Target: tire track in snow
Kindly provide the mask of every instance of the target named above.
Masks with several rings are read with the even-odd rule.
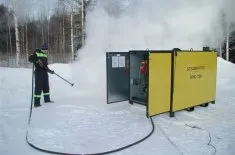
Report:
[[[174,147],[181,155],[185,155],[183,153],[179,148],[169,137],[160,126],[159,124],[156,124],[160,130],[166,138]]]

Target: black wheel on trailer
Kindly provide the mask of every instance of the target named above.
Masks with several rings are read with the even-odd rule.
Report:
[[[203,107],[208,107],[209,103],[205,103],[199,106]]]
[[[189,107],[191,108],[188,108],[185,110],[189,112],[194,111],[194,107]]]

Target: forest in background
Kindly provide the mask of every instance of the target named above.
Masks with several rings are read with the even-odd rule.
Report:
[[[40,48],[43,43],[47,43],[49,47],[50,62],[67,63],[73,61],[77,56],[76,51],[84,45],[85,37],[85,21],[86,11],[92,8],[92,1],[88,0],[87,1],[83,0],[58,0],[55,7],[49,16],[46,11],[42,10],[41,15],[36,18],[28,17],[27,15],[23,18],[18,18],[17,27],[17,31],[15,25],[14,7],[10,7],[3,4],[0,5],[0,66],[24,66],[28,64],[27,59],[29,54],[31,54],[36,48]],[[19,52],[19,61],[17,65],[15,61],[17,56],[17,49]],[[18,36],[15,35],[18,30]]]
[[[49,63],[67,63],[79,58],[78,53],[76,53],[84,44],[86,36],[85,31],[85,19],[87,11],[91,11],[96,1],[94,0],[56,0],[56,4],[51,11],[47,8],[43,7],[39,8],[40,12],[37,12],[37,17],[33,16],[29,13],[19,13],[19,8],[16,0],[10,0],[11,3],[7,5],[1,4],[0,7],[0,66],[4,66],[13,67],[18,66],[24,67],[28,65],[27,59],[28,55],[38,48],[44,43],[48,43],[49,47]],[[229,34],[229,40],[230,56],[229,60],[235,63],[235,31],[233,31]],[[117,14],[121,11],[119,10],[116,3],[105,9],[110,14]],[[222,43],[222,57],[226,59],[226,37]],[[21,0],[20,2],[28,2],[34,0]],[[21,3],[21,9],[25,7],[23,3]],[[224,23],[224,32],[226,26],[224,21],[221,22]],[[231,27],[235,30],[235,23]],[[222,15],[222,19],[223,21],[226,17]],[[15,21],[17,18],[17,25],[15,25]],[[35,4],[39,5],[37,0]],[[217,47],[218,51],[219,47]]]

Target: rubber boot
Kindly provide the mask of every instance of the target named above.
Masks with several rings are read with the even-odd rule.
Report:
[[[41,106],[40,102],[40,98],[35,98],[34,103],[34,107],[36,108]]]
[[[50,96],[49,95],[45,95],[44,98],[44,102],[47,103],[54,103],[54,101],[51,101]]]

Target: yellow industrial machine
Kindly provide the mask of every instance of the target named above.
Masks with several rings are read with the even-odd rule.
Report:
[[[146,113],[147,117],[169,112],[171,117],[173,117],[175,112],[181,110],[193,110],[195,106],[207,106],[210,102],[215,104],[216,85],[217,63],[217,52],[208,49],[200,51],[174,49],[172,50],[152,50],[140,51],[118,52],[110,52],[106,53],[107,73],[107,104],[129,100],[130,104],[137,103],[146,106]],[[142,74],[141,67],[142,61],[147,62],[147,74]]]

